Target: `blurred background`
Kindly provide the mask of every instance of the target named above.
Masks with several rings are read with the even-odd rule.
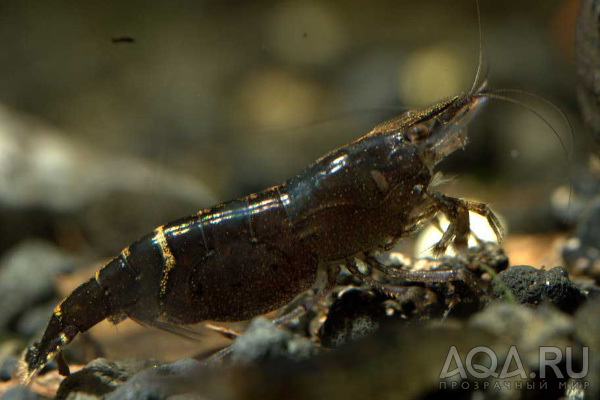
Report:
[[[76,2],[0,2],[0,286],[0,302],[7,311],[0,319],[0,337],[32,337],[43,327],[58,297],[91,275],[95,267],[141,235],[166,221],[285,180],[326,152],[361,136],[375,125],[407,108],[422,106],[470,89],[478,67],[479,41],[476,6],[473,0],[383,1],[162,1]],[[446,193],[490,203],[505,219],[510,232],[506,244],[512,263],[528,263],[537,266],[557,260],[551,244],[566,225],[552,214],[551,199],[557,186],[569,184],[569,176],[585,166],[592,141],[583,129],[576,102],[573,39],[577,0],[515,1],[480,1],[485,64],[489,66],[489,87],[524,89],[554,102],[573,123],[575,140],[573,164],[570,170],[559,140],[542,121],[524,108],[493,101],[470,127],[470,145],[444,162],[439,169],[458,178],[446,187]],[[538,101],[524,99],[555,126],[569,150],[572,145],[566,125],[555,111]],[[147,347],[149,355],[156,355],[156,341]],[[80,271],[66,280],[55,275]]]

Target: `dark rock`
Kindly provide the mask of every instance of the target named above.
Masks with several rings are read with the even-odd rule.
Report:
[[[575,285],[570,280],[567,271],[562,267],[554,267],[546,272],[546,295],[549,301],[565,312],[572,312],[584,302],[586,298],[585,294]]]
[[[29,310],[34,306],[55,296],[55,292],[53,280],[56,275],[63,272],[72,271],[74,264],[73,259],[53,245],[42,241],[29,241],[21,244],[5,254],[0,261],[0,310],[0,332],[12,328],[11,324],[15,322],[15,318]]]
[[[335,301],[328,310],[327,317],[320,330],[319,336],[323,346],[328,347],[339,347],[360,338],[364,337],[378,329],[381,321],[386,317],[384,303],[388,298],[368,290],[363,290],[356,288],[351,288],[340,293]]]
[[[545,275],[544,271],[525,265],[517,265],[499,274],[497,278],[492,284],[492,297],[501,298],[506,295],[508,289],[520,304],[537,304],[543,300],[543,296],[545,289]]]
[[[570,281],[567,273],[563,267],[555,267],[550,270],[542,270],[526,265],[518,265],[500,273],[497,278],[492,283],[491,293],[493,298],[504,298],[513,296],[518,303],[530,305],[537,305],[543,302],[548,302],[556,306],[566,312],[573,312],[585,299],[585,295]]]
[[[500,272],[504,270],[508,267],[509,261],[508,257],[500,245],[492,242],[486,242],[477,246],[469,248],[467,255],[468,264],[468,268],[473,271],[478,271],[481,273],[486,272],[487,267],[496,272]]]
[[[1,397],[0,395],[0,400],[41,400],[41,397],[35,393],[29,390],[29,388],[22,386],[16,386],[4,392]]]

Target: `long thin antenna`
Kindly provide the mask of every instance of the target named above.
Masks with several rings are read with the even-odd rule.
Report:
[[[572,125],[570,121],[562,110],[556,105],[552,102],[537,94],[519,89],[501,88],[502,89],[497,89],[489,90],[493,93],[516,93],[525,95],[533,98],[544,103],[558,113],[567,126],[570,134],[570,139],[571,145],[569,151],[569,160],[572,160],[574,149],[574,133]]]
[[[550,128],[558,140],[564,153],[567,167],[569,184],[569,193],[568,208],[571,201],[573,184],[571,172],[571,161],[566,147],[562,138],[556,129],[543,115],[527,104],[516,99],[494,93],[486,92],[471,95],[475,97],[496,99],[512,103],[523,107],[528,110],[536,116]],[[537,98],[542,99],[542,98],[530,93],[529,94]],[[556,108],[556,106],[543,98],[544,100]],[[513,90],[503,90],[509,92],[513,92]]]
[[[479,90],[478,84],[482,68],[483,60],[483,52],[484,52],[482,35],[481,18],[480,8],[479,4],[479,0],[476,0],[477,16],[478,29],[479,39],[479,50],[478,65],[474,82],[471,89],[469,93],[474,94],[478,88]]]

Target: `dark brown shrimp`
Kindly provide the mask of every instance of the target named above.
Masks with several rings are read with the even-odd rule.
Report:
[[[482,94],[469,93],[442,100],[426,108],[407,112],[376,127],[366,135],[325,155],[294,177],[276,186],[211,208],[161,226],[129,246],[57,305],[41,340],[29,348],[24,357],[23,381],[27,383],[75,337],[106,318],[116,323],[127,317],[148,325],[176,331],[177,326],[205,321],[239,321],[280,308],[312,286],[323,294],[333,286],[341,264],[346,264],[351,272],[360,275],[352,261],[355,257],[371,261],[373,253],[416,231],[443,212],[451,223],[435,249],[436,254],[442,254],[450,244],[464,250],[470,233],[468,212],[473,211],[486,217],[498,238],[502,232],[498,220],[486,205],[446,196],[433,190],[431,184],[435,165],[466,142],[465,127],[486,100]],[[415,282],[453,280],[453,276],[439,272],[407,272],[401,274],[405,280]],[[69,367],[58,357],[62,372],[67,373]]]

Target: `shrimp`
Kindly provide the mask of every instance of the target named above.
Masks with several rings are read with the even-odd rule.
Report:
[[[41,341],[32,345],[26,352],[24,382],[28,382],[80,333],[107,319],[115,323],[127,318],[164,329],[206,321],[240,321],[275,310],[287,304],[298,295],[314,286],[319,293],[326,293],[334,284],[341,264],[347,265],[353,274],[360,274],[351,261],[354,257],[372,261],[372,254],[415,232],[428,223],[439,213],[444,213],[451,222],[434,250],[439,256],[452,244],[459,249],[465,249],[470,232],[468,212],[472,211],[485,216],[498,237],[502,237],[502,228],[497,218],[487,205],[450,197],[437,192],[432,187],[435,165],[466,143],[465,127],[485,102],[485,94],[474,92],[445,99],[423,109],[410,111],[377,126],[364,136],[325,155],[294,177],[276,186],[200,211],[193,215],[162,225],[126,248],[56,306]],[[434,271],[435,279],[423,272],[404,271],[405,281],[446,280],[451,279],[442,271]]]

